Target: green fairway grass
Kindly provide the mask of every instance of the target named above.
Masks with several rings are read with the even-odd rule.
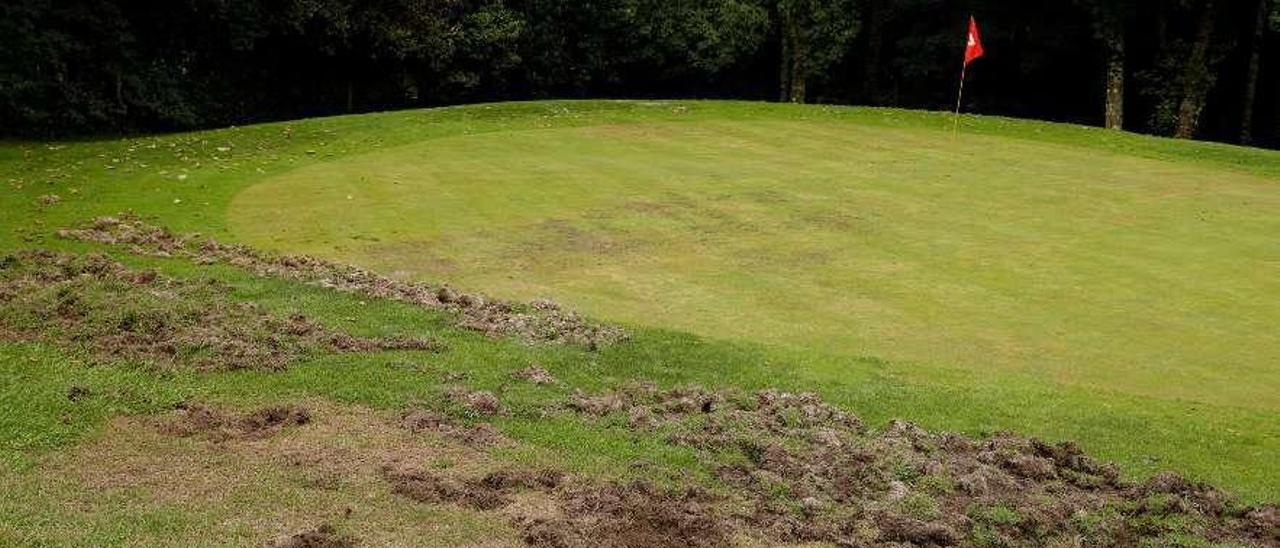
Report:
[[[488,339],[447,326],[434,313],[225,272],[241,293],[336,324],[358,315],[357,329],[372,334],[405,330],[445,337],[452,348],[435,365],[473,372],[473,386],[498,388],[511,370],[539,361],[573,387],[599,388],[630,380],[815,390],[877,425],[897,416],[937,428],[981,434],[1006,429],[1056,440],[1068,439],[1140,476],[1169,468],[1222,485],[1252,500],[1280,499],[1280,277],[1280,153],[1158,139],[1079,127],[967,116],[957,137],[943,114],[888,110],[717,102],[543,102],[341,117],[169,136],[48,145],[22,142],[0,143],[0,248],[103,248],[52,238],[58,228],[130,209],[168,226],[273,250],[316,254],[412,280],[447,281],[462,289],[511,298],[551,297],[594,318],[631,326],[634,340],[596,352]],[[419,372],[394,365],[404,356],[325,357],[279,373],[182,374],[153,380],[128,366],[92,367],[45,345],[3,344],[0,352],[0,443],[10,470],[27,470],[45,451],[73,443],[114,413],[154,411],[191,394],[239,403],[318,396],[390,410],[433,393]],[[618,466],[644,454],[676,469],[694,466],[689,455],[566,421],[537,421],[532,413],[504,419],[503,431],[589,468]],[[120,386],[136,387],[107,402],[69,411],[61,396],[74,378],[105,394]],[[0,519],[33,520],[31,479],[11,479],[21,493],[0,501]],[[144,260],[179,276],[196,272],[189,262]],[[514,394],[532,406],[543,396]]]

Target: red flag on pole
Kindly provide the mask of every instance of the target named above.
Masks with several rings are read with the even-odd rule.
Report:
[[[964,58],[957,97],[953,127],[953,138],[958,133],[959,119],[961,110],[965,79],[968,66],[975,60],[981,57],[985,54],[978,26],[974,17],[970,16],[969,25],[967,35],[967,42],[964,54]]]
[[[971,15],[970,19],[964,61],[965,67],[973,61],[983,56],[984,52],[979,29],[975,19]]]

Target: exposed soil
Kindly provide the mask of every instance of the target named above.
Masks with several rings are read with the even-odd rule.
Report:
[[[356,546],[358,542],[354,538],[338,533],[335,528],[328,524],[322,524],[315,528],[306,530],[268,543],[270,548],[347,548]]]
[[[515,335],[528,341],[561,342],[579,344],[591,349],[625,339],[626,333],[617,327],[592,323],[548,300],[539,300],[525,304],[497,300],[474,294],[460,293],[446,285],[431,285],[403,282],[352,266],[342,265],[308,256],[268,254],[242,245],[224,244],[197,234],[178,235],[132,216],[98,218],[85,228],[60,230],[60,237],[124,246],[134,253],[168,257],[185,257],[204,264],[227,263],[250,270],[260,275],[297,280],[310,284],[360,293],[371,297],[393,299],[426,307],[454,311],[459,325],[493,335]]]
[[[504,507],[514,502],[511,496],[514,491],[532,489],[555,489],[565,478],[559,471],[518,471],[502,470],[493,472],[481,477],[459,479],[449,475],[420,470],[398,470],[389,467],[383,471],[385,479],[391,484],[393,492],[419,502],[432,503],[452,503],[478,510],[492,510]]]
[[[262,311],[256,304],[231,299],[231,288],[211,280],[173,279],[148,270],[131,270],[101,254],[73,254],[33,251],[0,257],[0,336],[44,340],[87,349],[97,358],[138,361],[161,366],[185,366],[208,370],[255,369],[281,369],[315,349],[334,352],[368,352],[384,350],[441,350],[445,347],[437,341],[413,338],[363,338],[326,328],[301,315],[281,316]],[[69,393],[68,398],[75,399],[85,394]]]
[[[470,425],[463,425],[444,415],[430,410],[414,410],[403,413],[400,422],[401,427],[415,433],[434,433],[475,448],[485,448],[508,445],[512,442],[490,424],[481,422]]]
[[[173,414],[156,419],[156,428],[163,433],[180,437],[198,436],[216,441],[262,439],[272,436],[285,428],[308,424],[312,419],[310,411],[302,407],[291,405],[270,406],[241,414],[218,407],[198,402],[179,404]]]
[[[725,500],[693,496],[683,510],[716,524],[688,528],[691,534],[668,545],[718,544],[730,530],[783,542],[828,542],[847,546],[906,545],[1099,546],[1159,545],[1189,539],[1254,546],[1280,546],[1280,513],[1275,506],[1251,508],[1238,504],[1225,492],[1166,473],[1139,484],[1123,480],[1114,466],[1091,459],[1072,443],[1053,444],[1004,433],[981,441],[953,434],[928,432],[899,420],[880,431],[868,432],[857,419],[813,396],[767,390],[754,393],[710,392],[694,388],[662,390],[639,384],[601,395],[576,394],[565,406],[584,416],[624,416],[629,429],[660,434],[671,443],[696,449],[710,462],[720,462],[715,471],[729,489]],[[622,503],[580,504],[570,497],[567,516],[609,522],[632,519],[666,522],[665,531],[683,530],[668,518],[646,517]],[[593,526],[570,522],[530,524],[529,542],[551,546],[578,546],[576,532]],[[679,509],[668,494],[634,490],[613,500],[639,496],[651,499],[643,508]],[[662,539],[647,539],[648,545],[662,545]]]
[[[623,548],[666,548],[723,546],[729,544],[734,528],[727,516],[721,498],[696,488],[675,492],[659,489],[645,482],[625,483],[569,490],[560,494],[559,499],[564,508],[561,518],[535,519],[518,523],[524,530],[524,539],[529,545],[562,548],[582,548],[604,546]]]
[[[72,402],[77,402],[92,396],[92,391],[84,387],[76,385],[73,385],[68,388],[66,395],[67,399]]]
[[[504,410],[497,396],[488,391],[470,391],[460,387],[447,387],[445,391],[447,397],[464,408],[471,413],[483,416],[491,416],[504,414]]]
[[[526,381],[538,385],[548,385],[555,384],[556,380],[549,371],[540,366],[535,365],[519,370],[515,371],[511,374],[513,378]]]

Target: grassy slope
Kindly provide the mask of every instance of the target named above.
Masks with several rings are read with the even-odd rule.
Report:
[[[930,426],[977,432],[1008,428],[1052,438],[1070,438],[1137,473],[1172,467],[1232,488],[1254,499],[1280,497],[1280,473],[1269,458],[1280,451],[1280,430],[1271,418],[1276,403],[1260,390],[1274,385],[1274,359],[1248,362],[1221,360],[1222,366],[1251,373],[1237,382],[1220,384],[1252,400],[1206,402],[1175,399],[1216,369],[1191,368],[1195,382],[1153,382],[1153,377],[1121,370],[1116,388],[1098,388],[1106,376],[1043,375],[1006,356],[993,356],[1000,374],[986,374],[972,362],[942,363],[853,358],[833,347],[806,349],[704,338],[656,329],[639,329],[636,341],[594,355],[564,348],[531,348],[455,332],[430,314],[387,303],[361,306],[356,300],[226,272],[246,294],[264,298],[282,309],[298,308],[335,323],[356,314],[361,329],[374,333],[395,329],[436,333],[452,338],[456,349],[438,358],[439,365],[473,372],[472,385],[498,387],[508,371],[538,360],[573,385],[589,388],[638,377],[677,382],[817,389],[874,422],[904,416]],[[784,130],[799,120],[811,120],[828,132],[871,132],[866,128],[830,129],[833,120],[894,128],[884,133],[936,145],[942,118],[930,114],[875,110],[806,108],[724,103],[690,103],[683,108],[635,103],[538,103],[337,118],[154,138],[48,146],[13,142],[0,148],[0,180],[14,189],[0,196],[0,247],[72,246],[46,237],[53,229],[94,216],[133,208],[171,226],[229,237],[226,217],[236,196],[252,184],[299,169],[342,169],[346,157],[429,139],[476,133],[631,122],[662,123],[707,119],[736,132],[762,119],[778,120]],[[350,360],[320,360],[281,374],[182,375],[157,380],[124,366],[86,368],[45,347],[4,344],[0,354],[0,440],[16,470],[28,469],[33,450],[59,446],[96,427],[110,412],[154,410],[190,394],[246,402],[317,395],[389,409],[434,393],[430,374],[395,365],[405,358],[385,354]],[[1206,173],[1225,178],[1233,190],[1275,206],[1261,185],[1280,176],[1280,159],[1274,154],[1214,145],[1170,142],[1082,129],[997,119],[967,119],[965,134],[990,136],[989,144],[1021,150],[1038,147],[1085,163],[1095,159],[1085,149],[1164,161],[1172,181],[1198,181]],[[657,447],[572,423],[539,421],[517,415],[505,425],[507,431],[587,467],[616,465]],[[15,491],[0,506],[6,522],[19,523],[56,510],[57,502]],[[1266,294],[1225,294],[1225,305],[1240,304],[1240,321],[1263,323]],[[115,394],[88,406],[70,406],[63,396],[69,382],[88,383],[100,393]],[[1224,240],[1235,246],[1259,245],[1273,256],[1259,224],[1234,227]],[[605,233],[633,228],[628,219],[604,219],[597,224],[569,224]],[[658,460],[675,468],[690,463],[688,454],[660,452]],[[1276,343],[1257,325],[1243,328],[1273,350]],[[195,272],[189,264],[165,261],[160,265],[178,274]],[[680,166],[709,170],[702,161],[675,154]],[[291,242],[290,246],[323,250],[333,241]],[[38,205],[37,196],[53,193],[63,198],[57,206]],[[1256,281],[1261,291],[1276,292],[1264,270]],[[1102,160],[1132,167],[1148,164],[1107,155]],[[1017,194],[990,193],[987,198],[1017,202]],[[345,249],[327,248],[336,253],[360,250],[342,235]],[[748,213],[781,222],[758,205]],[[877,345],[872,332],[859,335],[860,344]],[[1037,321],[1053,320],[1053,314],[1031,310]],[[576,143],[591,152],[600,144],[581,139]],[[672,302],[699,296],[672,292]],[[1055,158],[1031,159],[1039,166],[1051,165]],[[485,253],[460,258],[483,263]],[[512,291],[550,288],[509,285]],[[546,396],[514,394],[534,402]],[[976,160],[945,157],[958,165]],[[1001,180],[1007,193],[1017,180]],[[677,218],[670,230],[685,229]],[[1221,266],[1222,256],[1205,264]],[[1157,327],[1143,336],[1161,336]]]
[[[512,297],[552,296],[601,318],[691,330],[705,336],[755,340],[904,363],[955,365],[977,375],[1017,372],[1093,389],[1229,405],[1242,400],[1259,409],[1280,410],[1280,371],[1270,367],[1280,355],[1280,340],[1264,327],[1280,320],[1274,305],[1250,296],[1280,293],[1280,280],[1267,262],[1278,256],[1270,235],[1280,231],[1280,197],[1271,181],[1259,177],[1021,140],[976,136],[955,142],[939,131],[886,129],[828,120],[780,121],[775,113],[744,121],[624,124],[438,139],[306,168],[267,180],[237,196],[229,213],[235,233],[254,244],[310,252],[428,279],[444,279]]]

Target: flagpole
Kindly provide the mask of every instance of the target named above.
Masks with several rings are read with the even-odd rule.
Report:
[[[967,41],[961,70],[956,103],[953,119],[953,139],[957,137],[962,106],[964,87],[967,74],[967,68],[971,61],[983,55],[978,29],[974,17],[970,14],[967,35]]]
[[[962,64],[962,68],[955,110],[953,128],[953,139],[958,133],[958,127],[965,81],[967,70],[967,62]]]

